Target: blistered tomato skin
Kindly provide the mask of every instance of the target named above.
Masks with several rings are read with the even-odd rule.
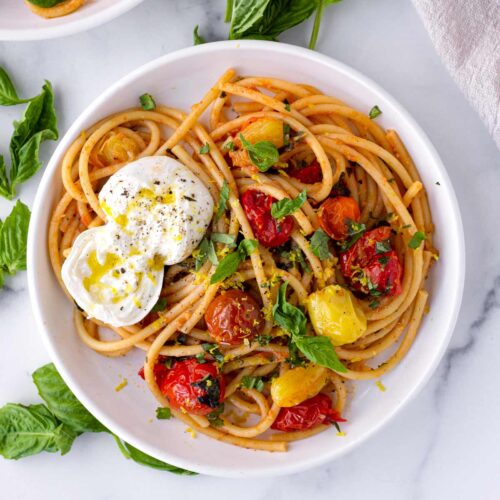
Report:
[[[246,338],[250,340],[263,331],[264,325],[264,317],[257,302],[250,294],[237,290],[229,290],[215,298],[210,304],[205,314],[205,319],[209,331],[211,335],[218,343],[227,344],[239,344]]]
[[[367,321],[363,312],[358,305],[356,300],[350,291],[338,285],[330,285],[320,290],[310,294],[306,300],[306,305],[312,325],[317,335],[321,335],[330,338],[334,346],[339,346],[354,342],[366,331],[367,325]]]
[[[296,168],[291,168],[285,171],[292,177],[295,178],[301,182],[307,184],[313,184],[322,181],[322,173],[321,168],[318,162],[315,161],[310,164],[304,167]]]
[[[327,372],[325,368],[312,364],[305,367],[292,368],[280,376],[273,379],[271,385],[271,395],[274,402],[281,407],[290,407],[298,404],[316,395],[323,388],[327,381]]]
[[[205,415],[211,412],[221,404],[224,399],[225,387],[224,377],[219,373],[215,364],[208,362],[200,363],[194,358],[189,358],[184,360],[175,362],[174,366],[169,370],[167,374],[159,383],[159,387],[161,391],[168,399],[171,408],[187,412],[192,414]]]
[[[357,291],[368,294],[376,295],[395,296],[399,295],[402,290],[401,283],[403,271],[401,263],[398,256],[394,250],[383,252],[377,251],[377,243],[387,242],[391,235],[391,227],[383,226],[367,232],[349,249],[340,255],[340,264],[342,273],[352,288]]]
[[[271,214],[271,209],[272,203],[278,200],[257,190],[248,190],[241,196],[241,203],[251,226],[255,236],[262,245],[269,248],[280,246],[289,240],[294,225],[293,216],[286,216],[278,222]]]
[[[338,196],[333,198],[328,198],[320,207],[318,214],[319,222],[321,227],[332,239],[340,241],[345,239],[348,235],[348,227],[347,222],[350,221],[358,222],[360,219],[360,210],[356,201],[351,197]]]
[[[289,432],[307,430],[322,424],[326,425],[332,422],[345,422],[346,420],[342,418],[338,412],[332,408],[332,400],[328,395],[321,393],[312,398],[308,399],[297,405],[287,408],[281,408],[279,413],[271,428],[278,431]]]

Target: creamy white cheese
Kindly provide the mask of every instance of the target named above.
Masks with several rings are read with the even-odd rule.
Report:
[[[164,266],[179,263],[189,256],[200,243],[212,218],[214,205],[208,190],[198,178],[180,162],[167,157],[146,157],[129,164],[109,178],[99,194],[99,202],[107,218],[105,226],[84,231],[76,240],[63,266],[62,277],[69,292],[87,314],[113,326],[124,326],[136,323],[146,316],[158,299],[161,291]]]

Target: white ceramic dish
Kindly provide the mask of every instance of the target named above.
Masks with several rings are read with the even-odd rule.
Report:
[[[61,141],[46,170],[35,200],[28,244],[28,278],[33,309],[43,338],[53,360],[70,387],[89,410],[111,430],[148,454],[178,466],[211,475],[241,477],[286,474],[306,469],[339,457],[365,440],[384,425],[421,389],[436,367],[449,342],[459,310],[464,280],[464,243],[460,214],[451,183],[437,153],[421,129],[401,106],[377,85],[350,68],[325,56],[308,50],[277,43],[251,41],[245,42],[222,42],[190,48],[167,55],[140,68],[118,82],[93,102],[79,117]],[[408,355],[383,381],[389,390],[382,394],[373,382],[359,384],[345,415],[350,422],[343,426],[347,436],[339,438],[334,430],[293,444],[286,454],[250,451],[224,444],[202,436],[192,439],[180,422],[173,420],[167,422],[154,420],[155,400],[135,373],[143,361],[143,353],[133,353],[123,358],[106,358],[85,347],[77,337],[71,318],[72,305],[60,289],[52,273],[46,249],[46,231],[50,214],[61,188],[59,165],[64,152],[81,131],[108,114],[136,105],[139,95],[149,91],[160,102],[186,109],[198,100],[222,72],[230,66],[247,75],[272,75],[310,84],[335,95],[366,112],[376,103],[384,112],[378,120],[384,126],[396,128],[416,162],[428,191],[436,228],[436,243],[442,257],[432,271],[429,286],[431,290],[430,311],[425,318],[418,336]],[[124,376],[128,378],[128,386],[118,394],[114,389]]]
[[[34,14],[25,4],[23,0],[0,0],[0,40],[5,41],[9,40],[22,41],[48,39],[72,34],[93,28],[106,22],[126,12],[144,0],[90,0],[82,7],[70,15],[52,19],[46,19]]]

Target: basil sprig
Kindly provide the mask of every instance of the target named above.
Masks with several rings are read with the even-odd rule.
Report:
[[[335,3],[341,0],[227,0],[226,9],[226,22],[231,22],[229,39],[253,39],[276,40],[281,33],[305,21],[316,11],[316,17],[309,46],[312,50],[315,46],[325,6]]]
[[[0,288],[4,285],[4,274],[14,275],[17,271],[26,270],[26,255],[27,239],[30,216],[30,209],[19,200],[3,223],[0,219]]]
[[[271,141],[261,141],[254,144],[251,143],[244,138],[243,134],[239,133],[239,137],[243,146],[247,151],[252,162],[261,172],[266,172],[279,161],[279,153],[277,148]]]
[[[330,240],[329,236],[321,229],[317,229],[313,234],[310,241],[311,251],[321,260],[331,259],[333,257],[329,249],[328,244]]]
[[[192,475],[196,473],[173,466],[149,456],[127,443],[122,441],[99,422],[80,402],[67,386],[53,364],[51,363],[40,368],[33,373],[33,380],[41,397],[46,403],[27,406],[10,403],[0,408],[0,455],[8,459],[17,459],[43,452],[61,452],[62,456],[69,451],[75,439],[84,432],[103,432],[110,433],[115,439],[124,456],[133,460],[137,463],[157,469],[184,475]]]
[[[21,120],[14,122],[14,131],[9,145],[11,163],[10,170],[8,174],[4,158],[0,154],[0,195],[12,200],[16,194],[16,186],[31,178],[39,169],[41,165],[39,153],[41,143],[47,140],[57,140],[58,136],[57,123],[54,106],[54,96],[50,82],[46,81],[39,95],[28,100],[19,100],[11,81],[5,71],[0,68],[0,97],[0,104],[9,105],[30,101]]]
[[[274,322],[284,330],[291,334],[291,340],[307,359],[316,364],[338,372],[347,372],[346,368],[340,361],[329,338],[322,336],[306,336],[306,328],[307,320],[305,314],[298,308],[287,302],[286,297],[286,290],[288,283],[286,282],[279,287],[277,300],[273,308],[273,316]]]
[[[286,216],[291,214],[300,209],[307,199],[307,193],[304,189],[297,197],[293,199],[285,198],[272,203],[271,208],[271,213],[272,217],[278,220]]]
[[[257,241],[244,239],[240,242],[236,251],[225,256],[220,262],[210,280],[210,284],[214,284],[224,280],[236,272],[240,264],[256,249],[258,245]]]
[[[228,184],[226,180],[224,180],[220,193],[215,218],[215,223],[219,220],[227,207],[227,203],[229,198],[230,192]]]

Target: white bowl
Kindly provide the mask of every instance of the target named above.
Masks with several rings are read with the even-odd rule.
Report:
[[[247,41],[213,43],[181,50],[158,59],[140,68],[118,82],[93,102],[79,117],[61,141],[45,172],[35,200],[28,242],[28,279],[34,313],[47,348],[55,364],[70,387],[87,408],[113,432],[150,455],[178,466],[206,474],[230,477],[243,477],[286,474],[313,467],[343,455],[381,428],[421,389],[436,367],[449,342],[460,306],[464,280],[464,244],[460,213],[450,180],[435,149],[418,125],[399,104],[376,84],[347,66],[315,52],[279,43]],[[442,257],[432,271],[430,281],[430,311],[424,320],[417,338],[408,355],[383,381],[389,390],[382,394],[373,381],[359,384],[345,414],[349,422],[342,426],[347,435],[340,438],[333,429],[291,445],[288,454],[251,451],[221,443],[203,436],[192,439],[179,421],[159,421],[154,418],[156,402],[136,373],[145,356],[141,351],[119,359],[102,357],[82,344],[73,327],[71,311],[73,306],[60,289],[52,273],[46,249],[48,220],[61,188],[59,166],[64,152],[81,131],[105,116],[137,104],[138,96],[149,91],[159,102],[189,110],[227,67],[235,67],[241,75],[271,75],[310,84],[339,97],[365,112],[377,103],[384,113],[377,119],[381,125],[396,129],[412,154],[428,191],[436,229],[436,243]],[[128,379],[128,387],[117,393],[114,389],[123,376]]]
[[[43,18],[33,13],[23,0],[0,0],[0,41],[14,40],[19,41],[48,39],[72,34],[93,28],[121,15],[144,0],[91,0],[75,12],[63,17],[48,19]]]

